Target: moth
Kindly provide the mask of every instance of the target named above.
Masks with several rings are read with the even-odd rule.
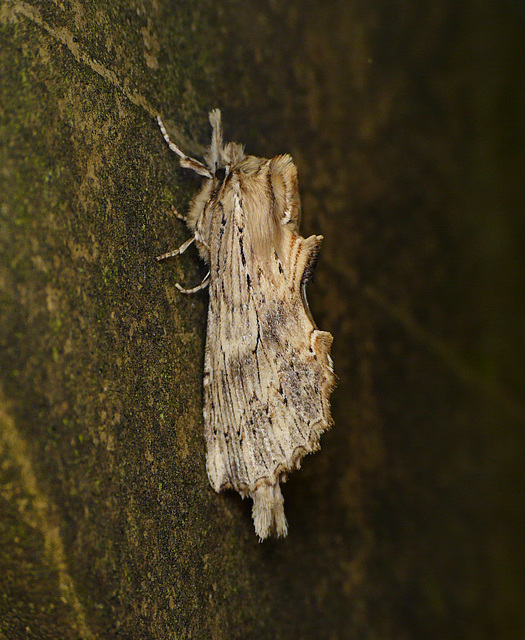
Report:
[[[304,292],[318,258],[322,236],[301,237],[298,232],[300,205],[297,170],[291,156],[286,154],[267,159],[245,154],[243,146],[232,141],[224,145],[220,111],[216,108],[209,115],[213,133],[204,164],[184,154],[170,139],[161,119],[157,118],[162,133],[171,150],[179,156],[181,166],[193,170],[204,178],[203,186],[193,199],[187,217],[176,215],[186,221],[193,235],[181,247],[156,258],[160,260],[181,254],[194,242],[209,271],[201,284],[191,289],[175,285],[182,293],[193,293],[209,285],[209,300],[204,370],[204,421],[209,482],[216,492],[231,489],[253,500],[252,514],[256,533],[261,541],[269,536],[287,536],[287,528],[280,483],[285,482],[290,472],[299,468],[303,457],[319,448],[320,435],[332,425],[329,398],[336,382],[330,354],[332,334],[317,329]]]

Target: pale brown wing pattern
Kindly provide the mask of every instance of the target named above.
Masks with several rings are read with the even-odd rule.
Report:
[[[298,467],[302,456],[318,448],[319,435],[331,424],[328,398],[334,382],[329,359],[331,335],[316,329],[303,305],[300,290],[303,274],[317,254],[320,238],[314,236],[306,240],[286,228],[278,249],[288,257],[282,261],[276,250],[262,256],[246,219],[251,210],[242,201],[242,187],[231,216],[212,224],[213,235],[210,239],[210,294],[205,373],[205,426],[208,452],[207,465],[211,484],[217,491],[230,487],[254,499],[254,519],[262,520],[260,538],[272,533],[284,535],[286,527],[279,484],[291,470]]]

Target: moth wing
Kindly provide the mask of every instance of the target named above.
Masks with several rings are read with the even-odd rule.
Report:
[[[249,232],[249,225],[240,224],[234,217],[218,232],[219,246],[212,250],[210,294],[205,371],[205,427],[207,443],[207,465],[210,482],[216,491],[232,487],[244,496],[254,497],[254,520],[261,538],[273,532],[284,536],[286,528],[279,484],[295,468],[299,467],[302,457],[318,448],[319,435],[331,425],[329,397],[334,381],[329,354],[332,336],[317,329],[302,301],[301,288],[304,273],[310,268],[317,255],[321,238],[316,236],[306,239],[289,230],[280,241],[280,248],[285,241],[287,261],[280,259],[276,251],[262,260]]]

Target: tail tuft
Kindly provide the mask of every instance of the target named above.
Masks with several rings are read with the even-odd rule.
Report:
[[[284,511],[284,500],[281,491],[279,481],[274,485],[261,484],[252,495],[253,501],[252,515],[256,533],[261,541],[265,539],[269,536],[284,537],[287,535],[287,523]]]

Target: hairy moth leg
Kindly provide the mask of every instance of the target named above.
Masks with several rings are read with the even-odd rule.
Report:
[[[156,257],[156,260],[159,261],[173,257],[181,254],[185,252],[188,247],[195,241],[195,235],[181,245],[179,248]],[[175,287],[182,293],[186,294],[190,294],[195,293],[205,288],[209,284],[210,272],[208,272],[202,282],[194,288],[188,289],[183,288],[179,283],[175,283]]]
[[[184,215],[179,213],[175,206],[172,206],[172,213],[173,213],[175,217],[184,222],[187,223],[188,219],[187,216]]]
[[[156,257],[156,260],[159,261],[173,257],[181,254],[185,252],[188,247],[195,241],[195,237],[191,237],[178,248],[176,249]]]
[[[170,149],[180,157],[180,166],[191,169],[200,175],[209,178],[213,178],[213,175],[208,167],[197,160],[188,156],[176,145],[172,142],[160,116],[157,116],[157,121],[163,136]],[[156,257],[157,261],[159,261],[182,254],[197,238],[193,236],[176,249]],[[195,293],[207,287],[209,283],[210,273],[208,273],[200,284],[195,287],[188,289],[182,287],[179,283],[175,283],[176,288],[182,293],[187,294]],[[222,140],[222,134],[220,126],[220,111],[216,110],[217,113],[215,117],[216,123],[213,128],[217,146]],[[176,217],[187,223],[189,218],[178,213],[175,207],[172,207],[173,212]]]
[[[175,283],[175,286],[179,292],[186,294],[190,294],[195,293],[205,288],[209,285],[210,273],[209,271],[201,283],[195,287],[190,289],[186,289],[182,287],[179,283]]]

